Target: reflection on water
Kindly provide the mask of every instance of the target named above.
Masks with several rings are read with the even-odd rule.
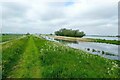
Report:
[[[84,42],[70,41],[55,39],[50,37],[44,36],[42,37],[44,38],[51,41],[60,42],[64,44],[69,46],[70,47],[78,49],[81,49],[88,52],[92,54],[100,55],[101,56],[109,59],[118,60],[118,45],[109,44],[103,43],[88,42]]]
[[[67,43],[67,44],[71,43],[78,44],[78,42],[76,41],[70,41],[57,39],[53,39],[62,43]]]
[[[73,48],[81,49],[91,53],[94,54],[96,54],[107,58],[112,59],[118,60],[118,45],[109,44],[101,43],[87,42],[80,42],[77,44],[73,44],[75,43],[66,44],[69,46]]]

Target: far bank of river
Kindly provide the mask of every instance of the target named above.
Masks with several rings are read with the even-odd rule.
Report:
[[[80,41],[85,42],[95,42],[102,43],[113,44],[120,45],[120,40],[113,40],[115,39],[111,40],[105,39],[106,38],[101,39],[101,37],[99,38],[88,38],[90,37],[86,38],[82,37],[84,38],[72,37],[58,36],[49,36],[55,39],[63,40],[73,42],[82,42]],[[114,37],[113,36],[113,38],[114,38]]]
[[[82,38],[88,38],[99,39],[112,40],[120,40],[120,37],[114,37],[102,36],[85,36]]]

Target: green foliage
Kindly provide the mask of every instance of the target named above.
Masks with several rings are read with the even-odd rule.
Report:
[[[64,29],[60,29],[60,30],[55,32],[56,35],[62,36],[75,37],[81,37],[85,36],[85,34],[82,30],[82,32],[79,32],[79,30],[75,30],[63,28]]]
[[[30,33],[25,34],[28,35],[30,35]]]

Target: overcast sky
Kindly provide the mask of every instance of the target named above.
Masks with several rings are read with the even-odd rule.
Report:
[[[28,33],[26,32],[35,33],[55,33],[53,32],[62,28],[77,29],[79,29],[80,31],[84,31],[86,34],[107,35],[117,35],[118,33],[118,1],[120,0],[59,0],[61,1],[54,0],[47,2],[49,1],[33,0],[3,0],[0,5],[1,11],[3,13],[0,13],[2,21],[2,32],[5,33]]]

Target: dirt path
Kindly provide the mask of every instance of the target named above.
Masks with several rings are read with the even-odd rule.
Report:
[[[40,78],[41,76],[41,70],[40,63],[41,65],[39,58],[39,53],[37,47],[36,48],[34,40],[32,36],[30,36],[30,38],[28,42],[28,44],[25,51],[21,57],[20,61],[19,62],[16,66],[14,66],[15,69],[11,72],[9,77],[22,78]]]

